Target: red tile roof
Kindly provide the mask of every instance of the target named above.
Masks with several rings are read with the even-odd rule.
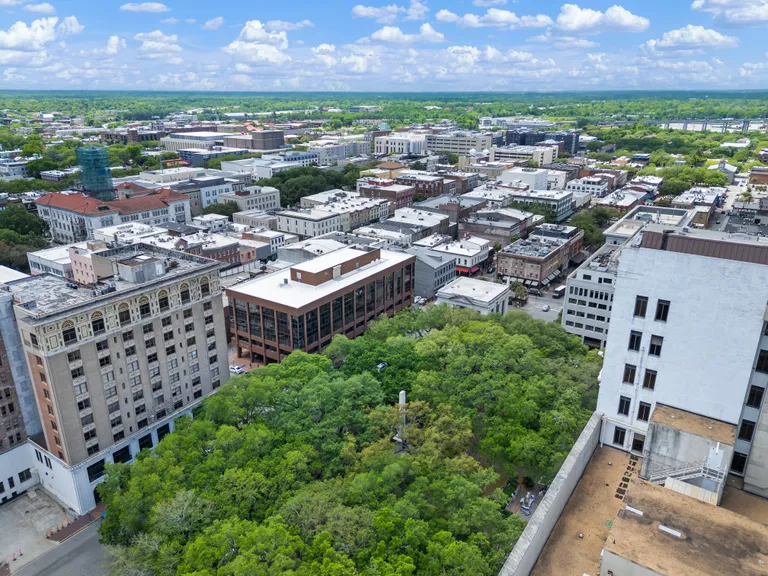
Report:
[[[117,212],[121,214],[130,214],[168,208],[168,202],[178,201],[188,199],[188,196],[169,189],[161,189],[156,192],[141,196],[120,200],[102,201],[80,194],[69,194],[51,193],[35,201],[39,205],[67,210],[85,215],[91,215],[104,213]]]

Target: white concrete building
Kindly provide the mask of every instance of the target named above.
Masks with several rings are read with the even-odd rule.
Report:
[[[735,426],[738,431],[732,461],[709,464],[743,477],[745,490],[764,496],[768,495],[768,417],[764,400],[768,379],[768,239],[693,229],[678,229],[660,224],[650,224],[620,251],[610,331],[601,378],[597,409],[604,414],[601,442],[643,454],[646,435],[657,403]],[[681,446],[668,446],[681,466],[691,462]]]
[[[250,186],[243,190],[230,193],[223,193],[219,194],[219,203],[233,202],[237,204],[240,211],[253,210],[276,210],[280,209],[280,191],[276,188],[268,186]]]
[[[548,183],[548,177],[549,171],[544,169],[525,167],[514,167],[502,173],[499,179],[502,183],[507,184],[521,182],[525,184],[530,190],[545,190],[549,188]]]
[[[350,157],[370,154],[371,150],[370,142],[362,140],[328,139],[322,139],[307,143],[308,151],[315,153],[317,156],[317,165],[326,166],[332,165]]]
[[[27,172],[26,168],[29,160],[25,159],[0,159],[0,177],[7,179],[12,179],[27,178]]]
[[[472,150],[486,150],[491,148],[493,139],[491,133],[484,133],[460,131],[437,134],[430,134],[426,135],[425,144],[428,151],[433,153],[444,152],[449,152],[459,154],[465,154]]]
[[[300,161],[267,160],[256,158],[231,161],[222,161],[222,170],[232,172],[251,172],[254,181],[266,178],[270,178],[279,172],[293,168],[303,167],[305,165]]]
[[[197,132],[172,133],[165,137],[160,139],[160,145],[163,150],[176,152],[182,149],[202,149],[209,150],[216,146],[224,146],[224,136],[234,136],[234,134],[228,134],[217,132],[208,132],[203,131]]]
[[[382,155],[385,154],[422,154],[425,149],[425,134],[398,133],[394,133],[386,136],[381,136],[374,138],[374,153]]]
[[[573,180],[567,183],[565,189],[569,191],[588,192],[595,198],[601,198],[607,195],[609,191],[608,184],[602,179],[598,177],[585,177],[579,179]]]
[[[533,162],[537,166],[541,166],[545,164],[550,164],[554,159],[554,148],[546,146],[511,146],[507,147],[491,147],[490,152],[489,162],[497,162],[521,160],[528,160]]]
[[[313,237],[332,232],[341,230],[341,220],[339,214],[314,208],[298,208],[300,209],[282,211],[278,213],[278,230],[284,232],[295,234],[303,238]]]
[[[438,244],[430,248],[430,252],[439,255],[450,255],[456,258],[457,271],[466,274],[473,274],[479,271],[483,264],[487,262],[492,244],[490,240],[477,236],[471,235],[468,235],[458,240]]]
[[[495,313],[503,314],[507,311],[510,292],[506,285],[467,277],[459,277],[439,289],[436,294],[436,304],[446,304],[456,307],[474,309],[484,315]]]

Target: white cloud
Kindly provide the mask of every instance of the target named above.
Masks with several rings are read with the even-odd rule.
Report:
[[[314,24],[309,20],[306,19],[298,22],[292,22],[277,20],[270,21],[264,24],[264,28],[269,31],[276,32],[284,31],[285,32],[292,31],[308,27],[314,27]]]
[[[427,16],[429,9],[426,4],[426,3],[419,0],[411,0],[410,4],[406,11],[406,20],[424,20]]]
[[[568,32],[583,33],[595,33],[611,31],[640,32],[648,28],[650,21],[646,18],[633,14],[621,6],[613,5],[604,12],[587,8],[582,8],[574,4],[564,4],[557,18],[557,27]]]
[[[120,6],[120,11],[141,12],[159,13],[171,11],[169,10],[171,9],[164,4],[157,2],[145,2],[141,3],[128,3]]]
[[[142,43],[139,49],[139,57],[143,59],[161,59],[168,58],[182,51],[181,47],[177,43],[179,37],[175,34],[166,35],[159,30],[146,33],[139,33],[134,36],[134,40],[141,41]]]
[[[179,19],[174,17],[170,17],[172,18],[168,18],[161,20],[161,23],[170,24],[177,24],[179,21]]]
[[[593,48],[599,45],[598,43],[587,39],[588,38],[569,36],[553,36],[551,29],[547,29],[544,34],[528,38],[526,42],[542,43],[554,45],[556,48],[563,49]]]
[[[358,18],[374,18],[378,23],[387,24],[391,24],[397,19],[399,15],[404,14],[406,20],[424,20],[429,12],[429,9],[424,1],[420,0],[410,0],[410,4],[407,8],[396,4],[392,4],[380,7],[359,5],[354,6],[352,10],[353,17]]]
[[[216,17],[205,22],[202,29],[209,30],[217,30],[224,22],[224,17]]]
[[[249,73],[253,71],[252,67],[246,64],[242,63],[236,63],[234,66],[234,70],[238,72],[245,73]]]
[[[241,58],[253,63],[274,64],[283,64],[291,60],[290,56],[281,51],[279,47],[273,45],[248,42],[237,40],[222,49],[224,52]]]
[[[49,56],[45,50],[33,52],[29,52],[17,50],[0,50],[0,65],[7,65],[12,64],[18,66],[32,67],[36,68],[44,65],[50,60]]]
[[[353,7],[352,11],[353,17],[360,18],[374,18],[377,22],[386,24],[394,22],[397,18],[398,14],[406,10],[402,7],[393,4],[388,6],[378,7],[358,5]]]
[[[241,31],[239,36],[239,40],[258,43],[274,45],[281,49],[287,48],[288,44],[287,35],[285,31],[273,32],[269,32],[259,20],[252,20],[247,22]]]
[[[47,44],[64,37],[80,33],[84,28],[73,15],[63,19],[60,23],[58,17],[48,17],[35,20],[29,25],[21,21],[16,22],[6,30],[0,30],[0,49],[8,49],[34,51],[40,51]]]
[[[469,28],[492,27],[509,29],[545,27],[553,24],[550,17],[542,14],[536,15],[517,16],[515,13],[507,10],[491,8],[482,16],[470,13],[460,16],[454,13],[444,9],[439,11],[436,15],[436,19],[441,22],[450,23],[454,23],[461,27]]]
[[[764,0],[694,0],[691,5],[692,10],[711,13],[715,19],[720,20],[728,24],[739,26],[749,26],[762,24],[768,22],[768,3]]]
[[[672,49],[677,50],[686,50],[716,47],[722,48],[737,47],[739,43],[739,38],[724,35],[714,30],[704,28],[703,26],[691,25],[687,25],[682,28],[665,32],[659,40],[653,39],[648,41],[644,46],[651,51]]]
[[[323,64],[327,67],[333,67],[339,62],[335,55],[336,51],[335,45],[331,44],[323,43],[311,49],[315,59]]]
[[[121,50],[126,48],[126,41],[122,38],[116,35],[112,35],[108,40],[105,46],[88,51],[80,51],[80,56],[89,57],[89,56],[98,57],[111,57],[119,53]]]
[[[192,18],[188,18],[184,21],[188,24],[194,24],[196,23],[196,19]]]
[[[474,0],[473,3],[476,6],[481,7],[485,7],[505,5],[507,2],[507,0]]]
[[[44,14],[52,14],[56,12],[55,7],[49,3],[42,3],[38,4],[29,4],[24,6],[24,10],[30,12]]]
[[[399,27],[393,26],[386,26],[378,30],[371,35],[370,39],[381,42],[401,44],[419,42],[442,42],[446,39],[443,34],[437,31],[429,23],[423,23],[418,34],[405,34]]]
[[[72,16],[68,16],[61,21],[57,28],[57,36],[65,36],[74,35],[78,34],[84,30],[85,26],[80,24],[76,17]]]

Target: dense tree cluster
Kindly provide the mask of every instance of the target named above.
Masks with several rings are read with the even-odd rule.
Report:
[[[205,402],[194,420],[183,420],[151,453],[144,450],[133,464],[108,466],[108,477],[99,490],[109,507],[100,532],[115,561],[110,572],[118,576],[144,574],[348,576],[491,576],[497,572],[525,524],[503,510],[510,495],[501,493],[504,477],[524,473],[548,481],[559,467],[594,406],[600,358],[556,325],[534,320],[519,311],[485,319],[474,312],[440,307],[406,311],[374,324],[365,335],[352,341],[338,335],[323,356],[295,352],[279,365],[270,365],[233,379]],[[401,388],[407,391],[406,425],[396,397]],[[406,442],[401,452],[391,440],[397,433]]]
[[[48,242],[44,237],[47,227],[43,221],[25,209],[21,203],[12,203],[7,205],[4,210],[0,211],[0,264],[29,273],[29,264],[26,256],[27,252],[41,249],[48,246]]]
[[[342,171],[312,167],[293,168],[279,172],[271,178],[259,180],[258,185],[263,186],[272,186],[281,191],[281,206],[295,206],[299,204],[302,197],[329,190],[346,187],[354,187],[360,173],[360,167],[349,163]]]
[[[584,241],[584,246],[601,246],[605,241],[603,231],[611,220],[620,216],[619,212],[615,209],[603,207],[597,207],[590,209],[581,211],[572,216],[567,224],[580,228],[585,232]]]

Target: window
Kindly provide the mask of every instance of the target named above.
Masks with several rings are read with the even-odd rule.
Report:
[[[35,334],[30,334],[30,340],[33,346],[37,347],[38,345],[38,340]]]
[[[731,471],[740,474],[744,473],[746,463],[747,455],[742,453],[734,452],[731,465]]]
[[[634,384],[636,372],[636,366],[629,364],[625,364],[624,370],[623,381],[625,383]]]
[[[101,368],[111,365],[111,358],[110,356],[106,356],[103,358],[99,359],[99,363]]]
[[[47,410],[49,414],[50,415],[54,415],[54,413],[53,409],[51,405],[47,405]]]
[[[18,473],[19,482],[22,483],[31,479],[31,473],[29,468],[28,468]]]
[[[113,435],[113,440],[114,442],[118,442],[120,440],[124,439],[125,436],[124,431],[121,430]]]
[[[133,339],[133,331],[131,330],[127,330],[129,331],[123,332],[122,337],[123,342],[125,342],[129,341]]]
[[[653,370],[649,370],[647,369],[644,374],[643,387],[650,390],[654,390],[657,376],[657,372]]]
[[[171,355],[175,353],[176,351],[175,345],[171,345],[166,348],[166,355]]]
[[[99,444],[97,443],[87,448],[87,455],[89,456],[98,453],[100,450]]]
[[[149,334],[153,332],[153,325],[151,324],[147,324],[143,326],[142,329],[143,334]]]
[[[667,320],[670,304],[670,302],[665,300],[657,300],[657,306],[655,316],[655,321],[662,321],[666,322]]]
[[[119,311],[119,321],[121,326],[124,326],[131,323],[130,310],[126,309],[124,310]]]
[[[151,449],[153,446],[153,442],[151,434],[147,434],[139,439],[139,450],[147,449]]]
[[[128,363],[127,364],[127,370],[130,372],[135,371],[139,369],[139,364],[138,360],[135,360]]]
[[[50,423],[52,429],[54,430],[58,430],[58,426],[55,420],[51,420]]]
[[[752,407],[757,408],[761,407],[763,397],[765,389],[757,386],[751,386],[746,402],[746,405]]]
[[[147,359],[148,363],[152,363],[157,361],[158,360],[157,353],[152,353],[147,356]]]
[[[112,413],[120,411],[119,410],[119,401],[112,403],[108,405],[108,413],[112,414]]]
[[[631,331],[630,334],[628,349],[634,351],[639,351],[640,349],[642,337],[642,333],[635,331]]]
[[[195,337],[191,337],[187,339],[187,347],[194,346],[196,343]]]
[[[135,408],[136,417],[137,416],[141,415],[139,414],[144,414],[146,411],[146,406],[144,405],[140,405]]]
[[[114,373],[114,372],[110,370],[104,374],[102,374],[102,381],[104,385],[106,385],[115,380]]]
[[[171,325],[172,323],[172,318],[169,316],[162,319],[162,327],[167,327]]]
[[[754,432],[755,427],[755,423],[751,421],[747,420],[742,420],[741,424],[739,429],[738,438],[747,442],[751,442]]]
[[[628,416],[630,412],[631,399],[627,397],[621,396],[620,399],[618,409],[618,414]]]
[[[84,439],[86,442],[96,437],[96,433],[95,429],[84,433]]]
[[[96,348],[97,352],[99,352],[110,349],[109,348],[108,344],[108,340],[104,340],[96,343]]]
[[[648,300],[648,298],[643,296],[637,296],[635,301],[634,314],[635,317],[645,317],[646,315]]]
[[[614,445],[623,446],[625,441],[626,433],[626,429],[617,426],[614,430],[613,443]]]
[[[104,468],[105,462],[103,459],[88,467],[87,470],[89,481],[92,482],[97,479],[102,477],[105,472]]]
[[[73,380],[74,380],[83,376],[84,376],[84,371],[82,367],[78,367],[78,368],[71,370],[71,376]]]
[[[126,446],[118,450],[113,453],[113,461],[116,463],[125,463],[131,460],[130,446]]]
[[[143,429],[143,428],[148,426],[148,420],[145,418],[137,422],[137,425],[138,429]]]
[[[104,389],[105,397],[106,398],[110,398],[116,395],[117,393],[116,386],[111,386]]]
[[[68,358],[68,362],[74,362],[81,359],[81,355],[79,350],[75,350],[73,351],[68,353],[67,358]]]
[[[149,302],[144,302],[140,304],[139,309],[141,318],[146,318],[150,316],[151,315],[151,311]]]
[[[86,426],[93,423],[94,419],[92,414],[88,414],[88,415],[82,417],[81,420],[81,425]]]
[[[77,342],[77,336],[75,328],[71,327],[63,330],[62,334],[65,346],[72,344]]]
[[[81,411],[90,407],[91,407],[91,403],[89,398],[86,398],[78,402],[78,410]]]
[[[96,335],[103,334],[105,331],[105,324],[103,318],[98,318],[92,321],[93,334]]]
[[[158,442],[160,442],[164,436],[170,433],[170,428],[169,424],[164,424],[157,429],[157,434]]]
[[[637,419],[641,421],[646,422],[649,420],[650,416],[651,405],[647,403],[643,402],[639,402],[638,412]]]
[[[650,343],[649,351],[649,355],[660,356],[662,348],[663,341],[663,337],[654,335],[652,335]]]
[[[756,371],[764,373],[768,373],[768,351],[764,350],[761,350],[758,357],[757,364],[755,368]]]
[[[136,354],[136,347],[134,346],[130,346],[125,349],[125,355],[127,356],[131,356]]]
[[[145,346],[146,348],[150,348],[155,347],[156,343],[154,338],[150,338],[146,340],[145,341]]]
[[[166,341],[166,342],[173,339],[174,338],[174,334],[172,330],[171,331],[164,333],[164,341]]]
[[[178,359],[172,359],[167,362],[168,369],[171,370],[178,368]]]
[[[159,311],[163,312],[169,310],[169,300],[167,295],[165,295],[158,298]]]
[[[136,391],[138,392],[133,393],[133,398],[134,402],[145,397],[144,396],[143,390]]]

